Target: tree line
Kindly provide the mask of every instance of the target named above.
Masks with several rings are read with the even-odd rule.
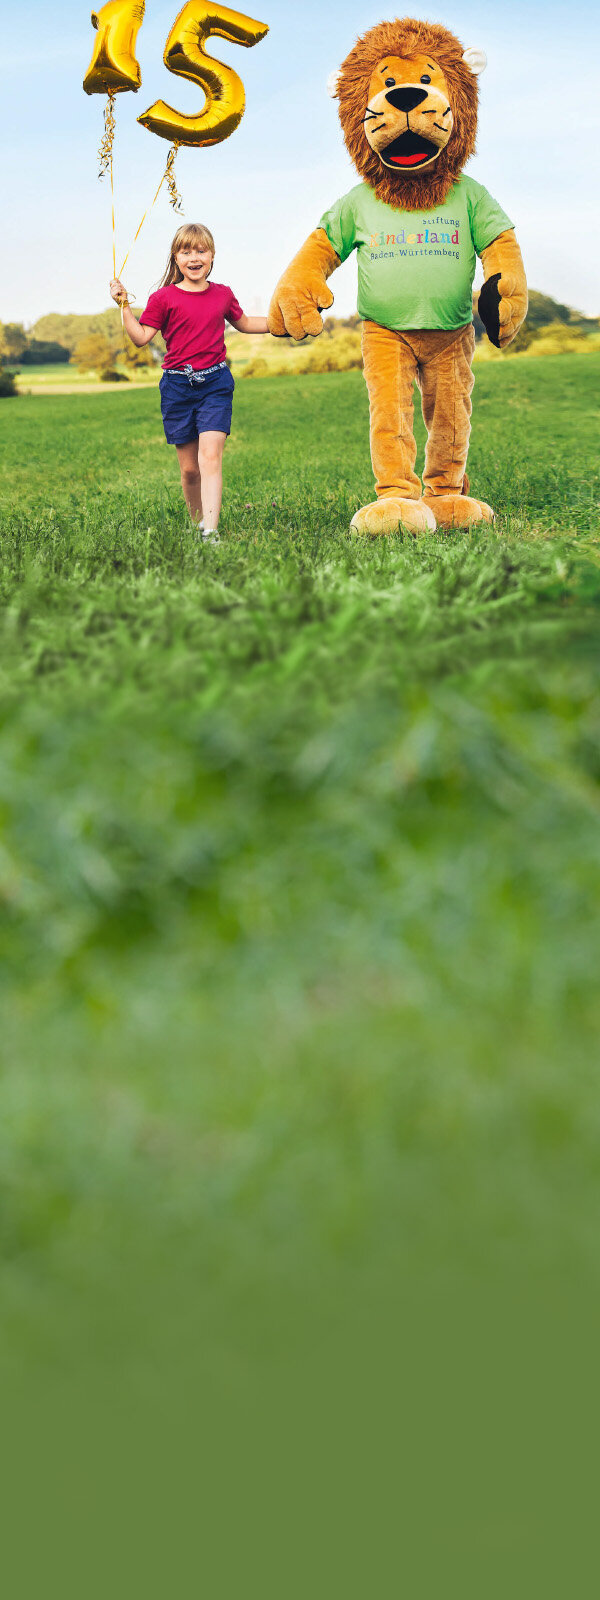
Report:
[[[41,318],[29,329],[18,323],[0,323],[0,366],[8,379],[11,368],[33,365],[71,363],[83,372],[95,373],[102,381],[125,380],[136,368],[152,366],[160,359],[160,341],[154,341],[154,347],[135,348],[124,334],[119,311],[116,307],[97,314],[69,314],[51,313]]]
[[[48,313],[27,329],[21,323],[0,323],[0,395],[15,393],[14,369],[29,365],[72,363],[83,373],[95,374],[101,381],[124,381],[140,367],[153,367],[165,349],[159,335],[150,345],[138,350],[124,335],[118,308],[114,307],[99,313],[85,314]],[[293,349],[291,361],[289,351],[259,355],[247,362],[240,375],[251,377],[282,372],[320,372],[361,367],[360,319],[356,315],[344,319],[326,318],[324,338]],[[555,353],[562,349],[585,348],[589,335],[599,335],[600,319],[588,317],[534,289],[530,293],[528,315],[508,353],[520,351],[537,344]],[[477,293],[473,298],[473,315],[476,339],[481,340],[485,333],[477,313]]]

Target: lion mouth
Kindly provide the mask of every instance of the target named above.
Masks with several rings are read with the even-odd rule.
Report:
[[[411,167],[424,163],[440,152],[436,144],[411,130],[407,130],[383,149],[378,151],[380,158],[384,164],[396,167]]]

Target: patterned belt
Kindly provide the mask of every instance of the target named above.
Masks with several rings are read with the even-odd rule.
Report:
[[[192,369],[191,363],[182,369],[165,369],[167,373],[186,376],[191,385],[203,383],[206,377],[218,371],[227,366],[227,361],[225,360],[208,369]]]

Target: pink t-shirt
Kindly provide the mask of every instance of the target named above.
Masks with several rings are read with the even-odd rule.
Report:
[[[206,290],[199,292],[187,291],[176,285],[162,287],[150,295],[147,305],[139,319],[141,325],[155,327],[163,336],[167,347],[163,367],[164,371],[190,364],[196,370],[207,368],[225,360],[224,319],[232,323],[238,322],[244,314],[229,286],[209,282]]]

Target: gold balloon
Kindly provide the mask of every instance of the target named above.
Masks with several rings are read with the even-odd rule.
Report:
[[[137,91],[141,83],[141,70],[134,54],[138,32],[144,17],[145,0],[109,0],[100,10],[91,14],[92,25],[98,32],[91,61],[83,82],[83,88],[89,94],[99,93],[108,94],[129,90]]]
[[[206,41],[213,35],[248,48],[261,40],[269,30],[267,25],[219,4],[208,4],[201,0],[188,0],[179,15],[167,40],[163,59],[169,70],[201,86],[205,94],[205,107],[198,115],[186,115],[178,112],[161,100],[156,101],[137,120],[147,129],[173,142],[197,147],[217,144],[228,137],[239,125],[245,109],[244,85],[237,74],[205,52]]]

